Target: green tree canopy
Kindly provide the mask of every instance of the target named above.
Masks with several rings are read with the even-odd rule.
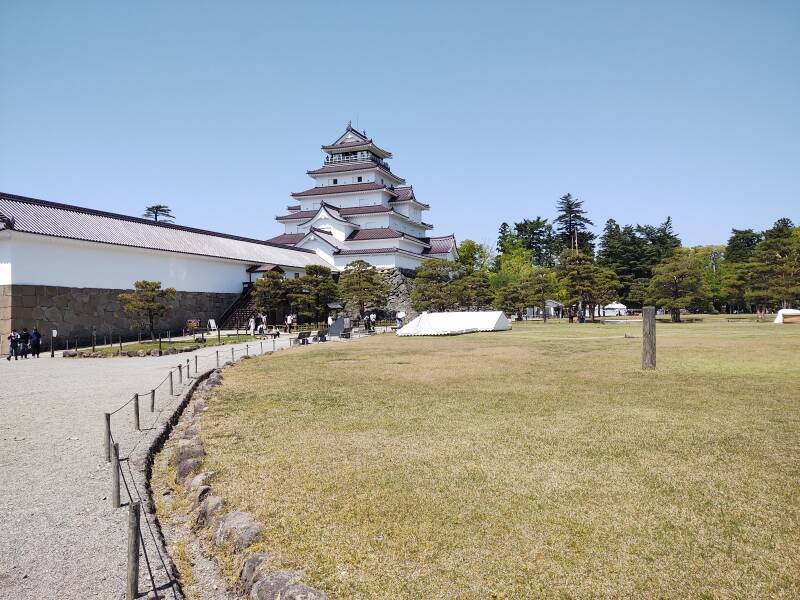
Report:
[[[706,282],[704,275],[704,266],[702,258],[694,250],[682,248],[656,266],[648,288],[647,301],[663,308],[670,312],[673,322],[680,322],[680,310],[705,303],[707,295]]]
[[[134,290],[130,292],[122,292],[118,297],[121,302],[126,313],[146,320],[152,338],[154,338],[155,319],[166,315],[170,310],[169,304],[176,296],[176,290],[172,288],[161,289],[161,281],[138,280],[134,284]]]
[[[522,243],[523,247],[532,252],[532,260],[535,265],[549,267],[554,265],[557,254],[557,242],[552,226],[547,219],[538,216],[534,219],[526,219],[513,225],[517,239]]]
[[[494,307],[510,315],[519,313],[525,308],[529,301],[529,299],[523,284],[521,281],[512,281],[496,290],[494,303]]]
[[[486,271],[492,266],[493,254],[491,248],[469,239],[459,243],[457,252],[458,256],[457,261],[466,273],[471,273],[474,271]]]
[[[724,253],[726,261],[732,263],[736,262],[740,263],[749,261],[752,257],[756,247],[763,238],[763,234],[756,232],[752,229],[738,230],[740,229],[732,229],[731,235],[728,240]]]
[[[485,270],[480,270],[468,273],[453,281],[448,285],[455,286],[456,302],[459,307],[469,310],[481,310],[491,305],[494,297],[488,274]]]
[[[779,225],[780,221],[769,232],[765,232],[764,240],[759,243],[748,266],[746,278],[749,284],[749,295],[751,300],[787,307],[800,298],[800,228],[791,228],[787,230]]]
[[[583,208],[583,201],[574,198],[568,193],[557,200],[557,215],[554,221],[558,235],[559,244],[561,249],[576,249],[590,256],[595,252],[593,242],[595,235],[587,228],[594,223],[586,216],[586,212]]]
[[[451,285],[455,275],[459,270],[459,266],[455,262],[438,259],[427,259],[421,263],[416,272],[416,276],[412,285],[411,300],[412,307],[418,311],[446,311],[457,307],[459,303],[459,290],[457,285]]]
[[[618,293],[621,286],[619,279],[613,271],[595,264],[590,257],[580,251],[568,250],[562,254],[557,271],[560,283],[566,289],[568,302],[572,304],[582,304],[588,308],[593,320],[595,315],[595,307],[611,302],[618,297]]]
[[[142,216],[145,218],[151,219],[157,222],[167,223],[171,223],[175,220],[170,208],[166,205],[158,204],[146,207]]]
[[[345,270],[339,276],[339,295],[343,300],[357,305],[362,319],[368,307],[375,308],[384,306],[389,292],[389,285],[384,276],[376,269],[364,260],[357,260],[348,264]]]
[[[558,278],[553,270],[545,267],[536,267],[530,274],[526,275],[522,281],[522,286],[524,295],[528,300],[527,304],[538,307],[542,313],[543,319],[546,323],[547,317],[547,300],[553,299],[558,294],[559,288]]]
[[[277,312],[287,304],[287,291],[284,285],[286,281],[280,273],[272,271],[267,271],[253,283],[252,295],[254,308],[259,312],[265,315],[274,314],[277,324]]]

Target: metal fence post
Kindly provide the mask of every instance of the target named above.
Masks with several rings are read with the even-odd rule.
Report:
[[[182,368],[182,364],[180,362],[177,366],[178,370],[178,383],[181,384],[182,384],[183,380]]]
[[[133,404],[134,410],[134,422],[135,428],[138,432],[140,429],[140,422],[139,399],[139,394],[135,392],[134,396],[134,400]]]
[[[260,354],[262,355],[264,354],[263,345],[263,341],[261,341],[260,344]]]
[[[112,492],[111,496],[112,504],[112,508],[120,508],[120,476],[119,453],[119,443],[114,443],[112,447]]]
[[[103,444],[104,450],[104,454],[107,462],[111,461],[111,413],[105,413],[104,422],[105,420],[104,435]]]
[[[155,389],[152,389],[150,393],[150,413],[154,412],[155,404]]]
[[[273,348],[273,352],[275,352],[276,348],[276,342],[275,337],[273,337],[272,342]]]
[[[129,507],[128,532],[128,550],[127,573],[126,600],[135,600],[138,595],[139,565],[140,529],[140,503],[132,501]]]
[[[246,344],[246,356],[249,356],[249,344]]]
[[[194,359],[195,367],[195,373],[197,376],[198,372],[198,357],[195,353]]]
[[[187,383],[190,378],[190,361],[188,357],[186,360],[186,373]]]
[[[174,395],[173,376],[173,372],[174,371],[170,370],[169,375],[169,383],[170,395]]]
[[[217,349],[216,354],[216,367],[219,368],[220,364],[219,356],[219,352]]]
[[[235,362],[235,356],[234,349],[232,346],[231,351],[232,362]]]

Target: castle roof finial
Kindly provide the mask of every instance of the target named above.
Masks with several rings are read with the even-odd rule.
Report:
[[[348,130],[352,129],[352,124],[351,120],[348,120],[347,128]]]

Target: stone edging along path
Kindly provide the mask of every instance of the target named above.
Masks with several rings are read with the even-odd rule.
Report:
[[[266,569],[268,555],[263,553],[250,553],[247,548],[261,537],[262,528],[249,513],[235,510],[227,511],[224,498],[213,494],[212,484],[213,472],[206,471],[200,472],[205,452],[198,430],[203,414],[207,409],[206,401],[213,389],[222,384],[222,370],[215,369],[188,402],[189,410],[184,411],[175,427],[167,434],[170,438],[164,450],[174,471],[178,494],[192,503],[189,521],[183,524],[183,531],[199,543],[201,550],[204,543],[212,544],[226,553],[228,559],[238,568],[239,580],[235,590],[227,590],[236,596],[253,600],[327,600],[327,595],[301,583],[302,573],[290,571],[270,572]],[[227,362],[223,369],[234,365]]]

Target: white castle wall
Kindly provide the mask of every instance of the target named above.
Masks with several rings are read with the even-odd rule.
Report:
[[[162,281],[162,287],[173,287],[179,291],[241,293],[243,282],[248,281],[247,264],[236,261],[65,239],[15,232],[4,232],[0,242],[0,284],[58,286],[80,288],[101,288],[130,289],[134,281],[142,279]]]

